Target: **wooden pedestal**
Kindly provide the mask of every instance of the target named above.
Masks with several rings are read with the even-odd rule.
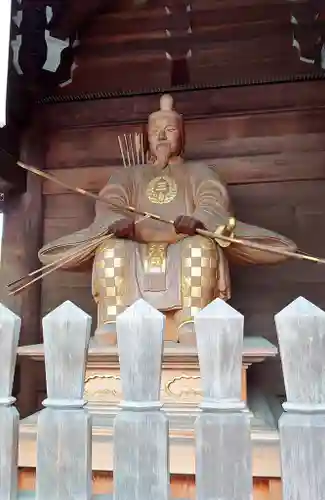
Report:
[[[202,399],[200,373],[196,348],[186,347],[167,341],[164,353],[161,387],[161,401],[167,409],[176,407],[191,406],[195,409]],[[88,407],[92,410],[102,411],[117,406],[122,398],[122,392],[119,371],[118,348],[98,345],[93,341],[90,347],[85,380],[85,398],[88,402]],[[263,360],[269,354],[263,353],[261,360],[261,352],[257,356],[248,344],[244,353],[242,373],[242,397],[246,402],[247,396],[247,380],[246,373],[248,366],[254,362]]]
[[[177,498],[195,498],[195,439],[193,425],[199,410],[198,406],[202,398],[199,367],[196,349],[171,342],[166,342],[164,352],[161,391],[161,399],[170,422],[170,469],[173,496]],[[111,492],[112,488],[113,453],[113,424],[121,396],[118,355],[116,347],[99,345],[93,338],[89,350],[85,382],[85,397],[88,401],[88,406],[93,418],[93,444],[92,463],[94,483],[94,493]],[[252,415],[253,468],[255,499],[280,500],[279,494],[275,494],[280,475],[278,436],[276,428],[270,428]],[[21,421],[19,458],[20,474],[20,484],[22,489],[33,489],[34,485],[36,460],[37,413]],[[245,338],[243,357],[242,398],[247,400],[247,387],[246,372],[251,363],[262,362],[265,358],[276,356],[277,349],[263,338]],[[44,361],[43,345],[21,347],[18,353],[40,362]]]
[[[278,479],[264,479],[254,478],[254,487],[253,500],[282,500],[282,492],[281,481]],[[193,475],[171,475],[171,497],[177,499],[182,499],[195,500],[195,479]],[[93,474],[93,494],[113,494],[113,475],[109,472],[97,472]],[[35,491],[35,469],[31,468],[21,468],[19,474],[19,490]]]

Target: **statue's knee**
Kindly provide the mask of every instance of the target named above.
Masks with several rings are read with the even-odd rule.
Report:
[[[110,238],[101,244],[98,248],[96,252],[94,263],[94,269],[110,269],[111,271],[107,271],[105,275],[107,277],[120,276],[123,268],[127,265],[127,251],[126,245],[124,240],[115,238]]]
[[[128,269],[128,256],[126,250],[126,246],[124,241],[115,238],[111,238],[98,247],[94,261],[93,268],[92,286],[93,294],[97,299],[97,302],[101,303],[106,300],[113,301],[111,305],[116,305],[115,302],[118,297],[122,297],[125,293]]]
[[[115,253],[118,252],[124,252],[125,250],[125,240],[113,237],[109,238],[99,245],[96,253],[102,253],[100,252],[110,251]]]
[[[192,248],[198,248],[206,250],[213,250],[217,247],[215,243],[212,239],[205,237],[201,235],[194,235],[196,236],[192,236],[185,239],[184,242],[185,247]]]

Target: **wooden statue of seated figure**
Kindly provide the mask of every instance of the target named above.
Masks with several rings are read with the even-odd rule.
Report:
[[[68,263],[64,268],[76,268],[86,259],[93,259],[92,290],[94,298],[98,305],[98,319],[97,334],[115,334],[116,316],[138,299],[143,298],[159,310],[173,315],[177,329],[179,342],[191,344],[195,342],[193,331],[193,319],[195,315],[217,297],[228,301],[231,292],[227,260],[245,264],[272,264],[285,260],[282,256],[233,244],[222,248],[216,241],[196,234],[198,227],[215,232],[218,227],[226,225],[231,217],[229,197],[227,191],[214,170],[201,161],[189,162],[183,160],[184,142],[184,126],[182,118],[174,109],[171,96],[165,94],[161,99],[160,110],[150,115],[148,125],[148,141],[152,162],[130,168],[117,168],[100,194],[116,206],[124,207],[129,204],[141,211],[153,212],[165,219],[176,221],[172,225],[146,218],[135,225],[139,217],[123,213],[102,202],[97,202],[95,219],[88,228],[59,239],[43,247],[38,254],[42,264],[48,264],[90,241],[95,241],[106,234],[113,233],[114,237],[98,244],[97,249]],[[237,221],[235,235],[239,238],[266,244],[282,249],[294,251],[296,247],[293,242],[273,232]]]

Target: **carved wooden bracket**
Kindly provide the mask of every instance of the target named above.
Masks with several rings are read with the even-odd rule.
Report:
[[[297,50],[300,60],[319,67],[325,70],[325,7],[321,0],[305,0],[304,2],[293,0],[288,0],[291,5],[291,22],[293,29],[293,45]]]

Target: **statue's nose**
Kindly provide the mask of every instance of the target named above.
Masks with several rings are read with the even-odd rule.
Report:
[[[160,130],[158,135],[158,139],[161,140],[165,140],[166,138],[165,130]]]

